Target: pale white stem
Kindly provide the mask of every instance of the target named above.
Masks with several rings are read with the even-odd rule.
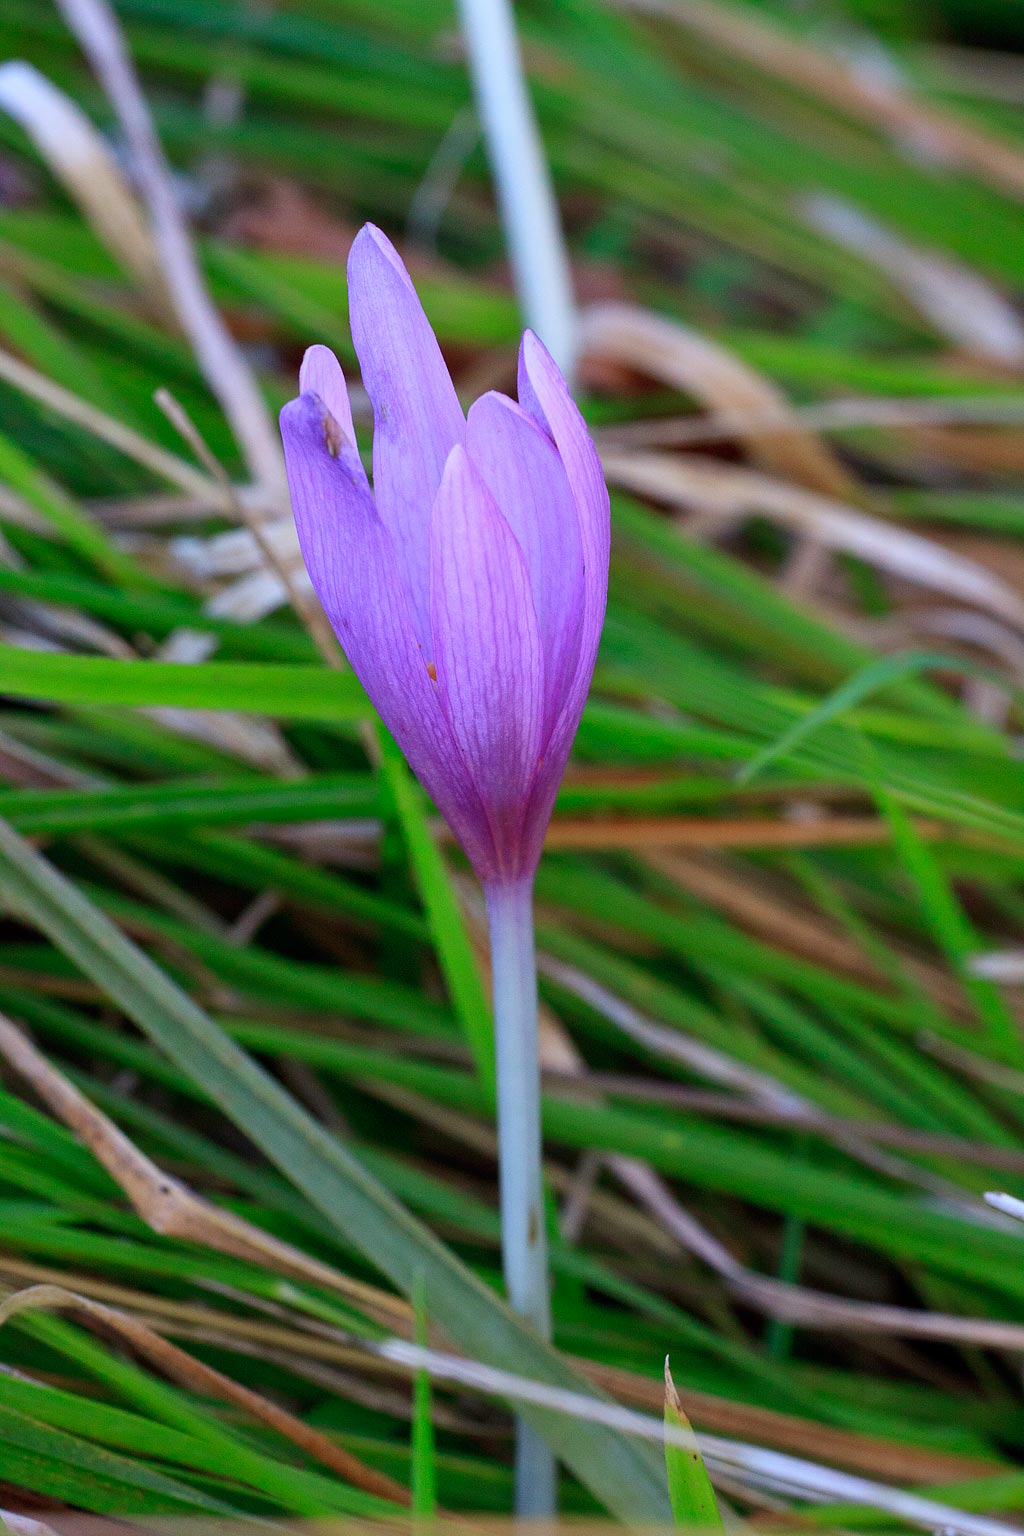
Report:
[[[576,318],[569,263],[551,178],[526,84],[511,0],[459,0],[478,113],[486,140],[517,289],[526,322],[538,334],[568,378],[575,362]]]
[[[1024,1221],[1024,1201],[1014,1196],[1000,1192],[986,1192],[984,1198],[989,1206],[1017,1219]]]
[[[406,228],[409,238],[421,246],[435,250],[441,224],[467,160],[480,140],[480,128],[476,112],[468,104],[457,112],[430,159],[408,206]]]
[[[495,1032],[503,1265],[510,1304],[545,1339],[552,1337],[546,1236],[543,1201],[536,965],[533,928],[532,878],[513,883],[493,883],[486,892],[492,961]],[[557,1473],[554,1456],[544,1440],[520,1418],[516,1426],[515,1509],[519,1517],[546,1518],[556,1513]]]

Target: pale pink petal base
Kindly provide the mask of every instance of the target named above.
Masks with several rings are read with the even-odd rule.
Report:
[[[434,657],[441,705],[464,760],[486,806],[502,871],[512,877],[522,872],[516,865],[523,838],[523,819],[541,751],[544,702],[544,661],[525,560],[515,537],[464,449],[456,446],[449,457],[432,515],[430,607]]]

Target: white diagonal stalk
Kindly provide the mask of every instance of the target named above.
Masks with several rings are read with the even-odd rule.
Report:
[[[201,370],[221,406],[254,480],[278,499],[284,493],[284,467],[278,434],[251,367],[210,297],[175,193],[171,173],[158,138],[111,0],[57,0],[63,16],[77,38],[116,113],[133,158],[133,165],[150,219],[154,243],[179,323],[192,347]]]
[[[486,892],[493,974],[503,1265],[509,1302],[546,1341],[551,1338],[551,1317],[543,1194],[536,966],[533,924],[533,880],[529,878],[513,882],[492,882]],[[516,1424],[515,1507],[517,1516],[543,1518],[555,1514],[558,1476],[554,1457],[544,1440],[521,1419]]]
[[[566,377],[571,380],[576,347],[576,318],[569,263],[552,182],[526,84],[510,0],[459,0],[477,108],[487,145],[518,294],[527,324],[538,333]]]

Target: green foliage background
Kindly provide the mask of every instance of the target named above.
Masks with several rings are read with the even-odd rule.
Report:
[[[348,1278],[421,1298],[443,1338],[495,1366],[580,1389],[591,1366],[605,1389],[658,1414],[665,1352],[693,1424],[994,1514],[1024,1509],[1019,1358],[984,1335],[774,1318],[752,1276],[832,1297],[988,1324],[1022,1317],[1024,1234],[980,1204],[986,1188],[1020,1189],[1024,1167],[1020,992],[976,973],[973,956],[1021,948],[1024,787],[1020,765],[1020,614],[891,573],[885,540],[917,531],[963,572],[973,560],[1024,602],[1020,440],[1011,428],[848,427],[830,435],[847,487],[843,511],[877,519],[877,560],[842,545],[800,586],[801,537],[758,497],[725,519],[671,516],[661,499],[615,493],[612,595],[599,669],[538,887],[543,998],[589,1074],[584,1090],[551,1073],[546,1104],[558,1356],[528,1340],[500,1305],[486,989],[472,887],[388,742],[366,737],[367,702],[348,672],[329,673],[288,605],[243,623],[209,603],[232,582],[186,558],[237,520],[181,485],[198,467],[152,398],[169,387],[234,480],[245,468],[186,342],[144,300],[13,121],[0,117],[0,347],[141,437],[150,468],[10,381],[0,380],[0,887],[0,1007],[142,1152],[215,1205]],[[518,9],[531,80],[584,300],[629,301],[707,335],[800,407],[841,399],[1021,403],[1018,373],[956,343],[907,281],[810,228],[803,200],[826,189],[910,244],[1018,298],[1024,261],[1019,197],[972,164],[950,164],[726,46],[677,15],[579,0],[539,0]],[[327,340],[350,365],[343,245],[367,216],[402,241],[460,388],[508,385],[519,323],[451,7],[439,1],[290,0],[275,7],[196,0],[121,0],[116,8],[195,224],[203,272],[275,408],[289,396],[303,345]],[[113,1179],[12,1069],[0,1090],[0,1283],[8,1294],[44,1282],[116,1307],[409,1488],[413,1442],[434,1457],[421,1412],[414,1441],[412,1378],[371,1351],[412,1316],[270,1261],[152,1230]],[[301,1517],[394,1511],[253,1413],[160,1372],[82,1311],[16,1310],[0,1329],[0,1503],[13,1509]],[[878,59],[935,110],[992,135],[1024,166],[1020,101],[985,48],[1021,46],[1020,8],[860,4],[707,8],[869,68]],[[440,1385],[432,1397],[438,1499],[449,1510],[507,1512],[509,1421],[499,1403]],[[651,1519],[668,1511],[658,1449],[549,1414],[567,1461],[565,1509]],[[36,0],[4,0],[0,56],[32,61],[120,145],[111,111],[57,10]],[[700,402],[649,367],[589,358],[581,402],[606,447],[633,423],[691,416]],[[709,1265],[616,1174],[632,1158],[741,1265],[740,1278]],[[892,1513],[816,1503],[800,1512],[848,1530],[895,1526]],[[211,658],[192,666],[157,654],[182,629],[209,636]],[[722,468],[760,450],[720,441],[693,445]],[[211,80],[236,88],[241,108],[223,122],[210,109]],[[594,1177],[579,1231],[558,1218]],[[763,1500],[743,1479],[728,1494],[756,1514]]]

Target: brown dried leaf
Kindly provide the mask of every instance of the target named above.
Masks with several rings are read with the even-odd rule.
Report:
[[[849,553],[892,575],[952,597],[1000,617],[1018,629],[1024,626],[1024,598],[1003,580],[977,562],[952,552],[933,540],[902,529],[822,495],[747,470],[694,456],[610,453],[604,454],[604,471],[611,482],[634,493],[709,517],[733,519],[759,512],[799,534],[809,536],[827,547]]]
[[[13,1293],[0,1302],[0,1325],[21,1312],[36,1309],[70,1311],[119,1340],[170,1379],[196,1393],[232,1404],[277,1432],[355,1486],[396,1503],[409,1504],[410,1497],[406,1489],[386,1475],[368,1467],[334,1441],[269,1400],[181,1350],[138,1319],[57,1285],[38,1285]]]
[[[408,1331],[409,1311],[407,1304],[370,1285],[348,1277],[194,1193],[180,1181],[166,1174],[44,1057],[20,1029],[0,1013],[0,1053],[31,1087],[37,1095],[79,1138],[124,1191],[137,1214],[154,1232],[198,1244],[338,1293],[385,1326],[396,1331]]]
[[[677,322],[633,306],[609,304],[588,309],[581,318],[580,345],[583,353],[608,358],[683,391],[737,423],[736,433],[763,466],[824,494],[839,498],[855,496],[856,488],[834,452],[793,416],[792,428],[764,433],[742,426],[743,417],[786,418],[792,412],[789,402],[777,387],[720,344]]]

